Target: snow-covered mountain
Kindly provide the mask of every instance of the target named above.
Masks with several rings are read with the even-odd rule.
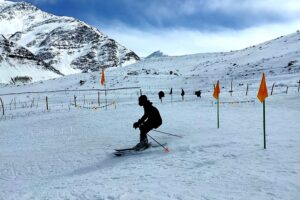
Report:
[[[119,68],[111,68],[106,70],[106,82],[107,88],[129,87],[141,87],[144,92],[148,91],[161,90],[169,93],[170,87],[181,91],[181,88],[185,88],[186,92],[190,94],[199,89],[205,92],[210,92],[214,83],[219,79],[222,85],[228,92],[232,79],[233,85],[235,91],[240,90],[244,91],[247,84],[250,83],[249,87],[258,87],[261,77],[263,71],[266,75],[268,81],[276,82],[276,85],[287,86],[287,85],[297,87],[297,82],[300,76],[300,35],[299,31],[295,33],[277,38],[273,40],[241,50],[229,52],[211,53],[204,53],[189,55],[160,57],[149,59],[144,59],[134,64]],[[69,89],[84,89],[101,88],[99,83],[100,75],[99,71],[98,72],[84,73],[66,76],[57,80],[48,81],[41,84],[38,83],[24,89],[30,91],[43,90],[43,87],[49,88],[50,84],[53,90],[62,88]],[[13,89],[9,87],[2,89],[3,93],[9,92]],[[79,80],[83,80],[85,84],[79,86]],[[17,92],[25,90],[18,86]]]
[[[125,67],[109,70],[112,76],[115,76],[114,81],[109,83],[112,87],[123,83],[122,79],[126,76],[126,80],[134,85],[140,85],[143,81],[142,76],[148,77],[146,83],[152,87],[161,87],[162,82],[165,87],[171,87],[179,78],[183,85],[191,82],[195,84],[202,83],[211,83],[216,80],[234,80],[260,79],[262,71],[266,73],[268,77],[284,76],[293,77],[297,76],[300,72],[300,34],[298,30],[297,32],[289,35],[283,36],[267,42],[240,50],[228,52],[210,53],[204,53],[180,56],[165,56],[159,51],[154,53],[151,59],[145,59],[141,61]],[[26,3],[14,3],[5,1],[0,4],[2,11],[0,15],[0,27],[9,27],[0,31],[5,32],[6,38],[28,49],[41,60],[53,67],[65,75],[83,71],[94,71],[98,70],[99,66],[115,66],[119,65],[120,58],[123,62],[133,62],[138,59],[135,53],[130,51],[123,47],[94,28],[73,18],[67,17],[58,17],[41,11],[30,4]],[[158,75],[164,75],[161,82],[152,77],[158,77]],[[76,79],[84,77],[86,75],[79,75]],[[85,79],[89,79],[89,74],[87,74]],[[98,76],[97,72],[91,75]],[[94,80],[89,87],[92,87]]]
[[[152,53],[146,57],[144,58],[147,59],[160,57],[164,57],[168,55],[166,55],[162,52],[158,50],[159,51],[156,51]]]
[[[0,83],[7,83],[9,82],[14,83],[19,81],[28,82],[40,80],[45,80],[62,76],[60,72],[51,66],[40,59],[28,50],[27,49],[7,40],[4,36],[0,34]]]
[[[29,3],[21,2],[16,3],[7,1],[0,1],[0,34],[2,34],[8,39],[29,50],[41,60],[53,67],[65,75],[81,72],[92,71],[98,71],[100,66],[109,67],[116,67],[120,65],[125,65],[129,63],[133,63],[140,58],[132,51],[119,44],[114,40],[109,37],[98,30],[79,20],[69,17],[62,16],[62,17],[53,15],[42,11]]]
[[[287,82],[295,78],[299,79],[300,71],[300,32],[298,31],[295,33],[284,36],[253,46],[240,50],[228,52],[212,53],[204,53],[189,55],[160,57],[149,59],[145,59],[132,65],[110,72],[118,77],[127,76],[127,80],[135,85],[143,85],[143,79],[147,79],[147,85],[156,88],[169,88],[176,85],[187,86],[196,88],[199,87],[207,87],[211,88],[212,83],[219,79],[224,84],[232,80],[236,83],[255,79],[260,80],[263,71],[269,79],[276,79],[282,82]],[[117,83],[122,82],[119,79]]]

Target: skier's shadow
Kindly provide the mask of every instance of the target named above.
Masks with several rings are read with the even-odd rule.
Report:
[[[140,156],[136,155],[131,155],[118,157],[112,154],[113,155],[107,155],[104,159],[99,162],[92,165],[77,169],[72,172],[65,175],[63,175],[69,177],[72,176],[84,175],[93,172],[109,168],[113,168],[115,166],[120,166],[120,164],[118,163],[125,161],[126,159],[127,161],[129,157],[132,158],[137,158]],[[146,153],[144,153],[143,156],[150,155],[148,152]]]
[[[65,175],[66,176],[74,176],[87,174],[92,172],[97,171],[108,168],[112,168],[116,165],[125,160],[126,159],[119,157],[121,158],[116,157],[113,155],[107,155],[107,157],[102,160],[101,161],[94,164],[92,164],[92,165],[77,169],[70,173]]]

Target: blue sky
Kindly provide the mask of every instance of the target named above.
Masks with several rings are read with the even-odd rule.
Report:
[[[300,29],[300,0],[25,0],[45,11],[58,15],[72,16],[96,27],[125,46],[131,49],[141,56],[145,56],[156,50],[160,50],[169,55],[178,55],[203,52],[225,51],[239,49],[255,44],[286,34],[294,32]]]

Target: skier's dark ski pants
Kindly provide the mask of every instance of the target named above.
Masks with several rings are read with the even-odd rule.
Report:
[[[148,122],[148,123],[146,122],[144,123],[139,127],[140,131],[140,142],[145,141],[143,140],[147,139],[147,133],[154,128],[155,128],[152,124]]]

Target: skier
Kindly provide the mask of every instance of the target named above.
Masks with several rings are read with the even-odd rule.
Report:
[[[159,112],[157,108],[153,106],[151,102],[148,100],[146,95],[141,95],[138,100],[139,101],[139,105],[144,107],[144,114],[138,121],[133,124],[133,128],[139,128],[140,130],[140,141],[136,146],[137,149],[140,149],[149,147],[147,136],[147,133],[154,128],[158,128],[162,123],[162,119]]]

